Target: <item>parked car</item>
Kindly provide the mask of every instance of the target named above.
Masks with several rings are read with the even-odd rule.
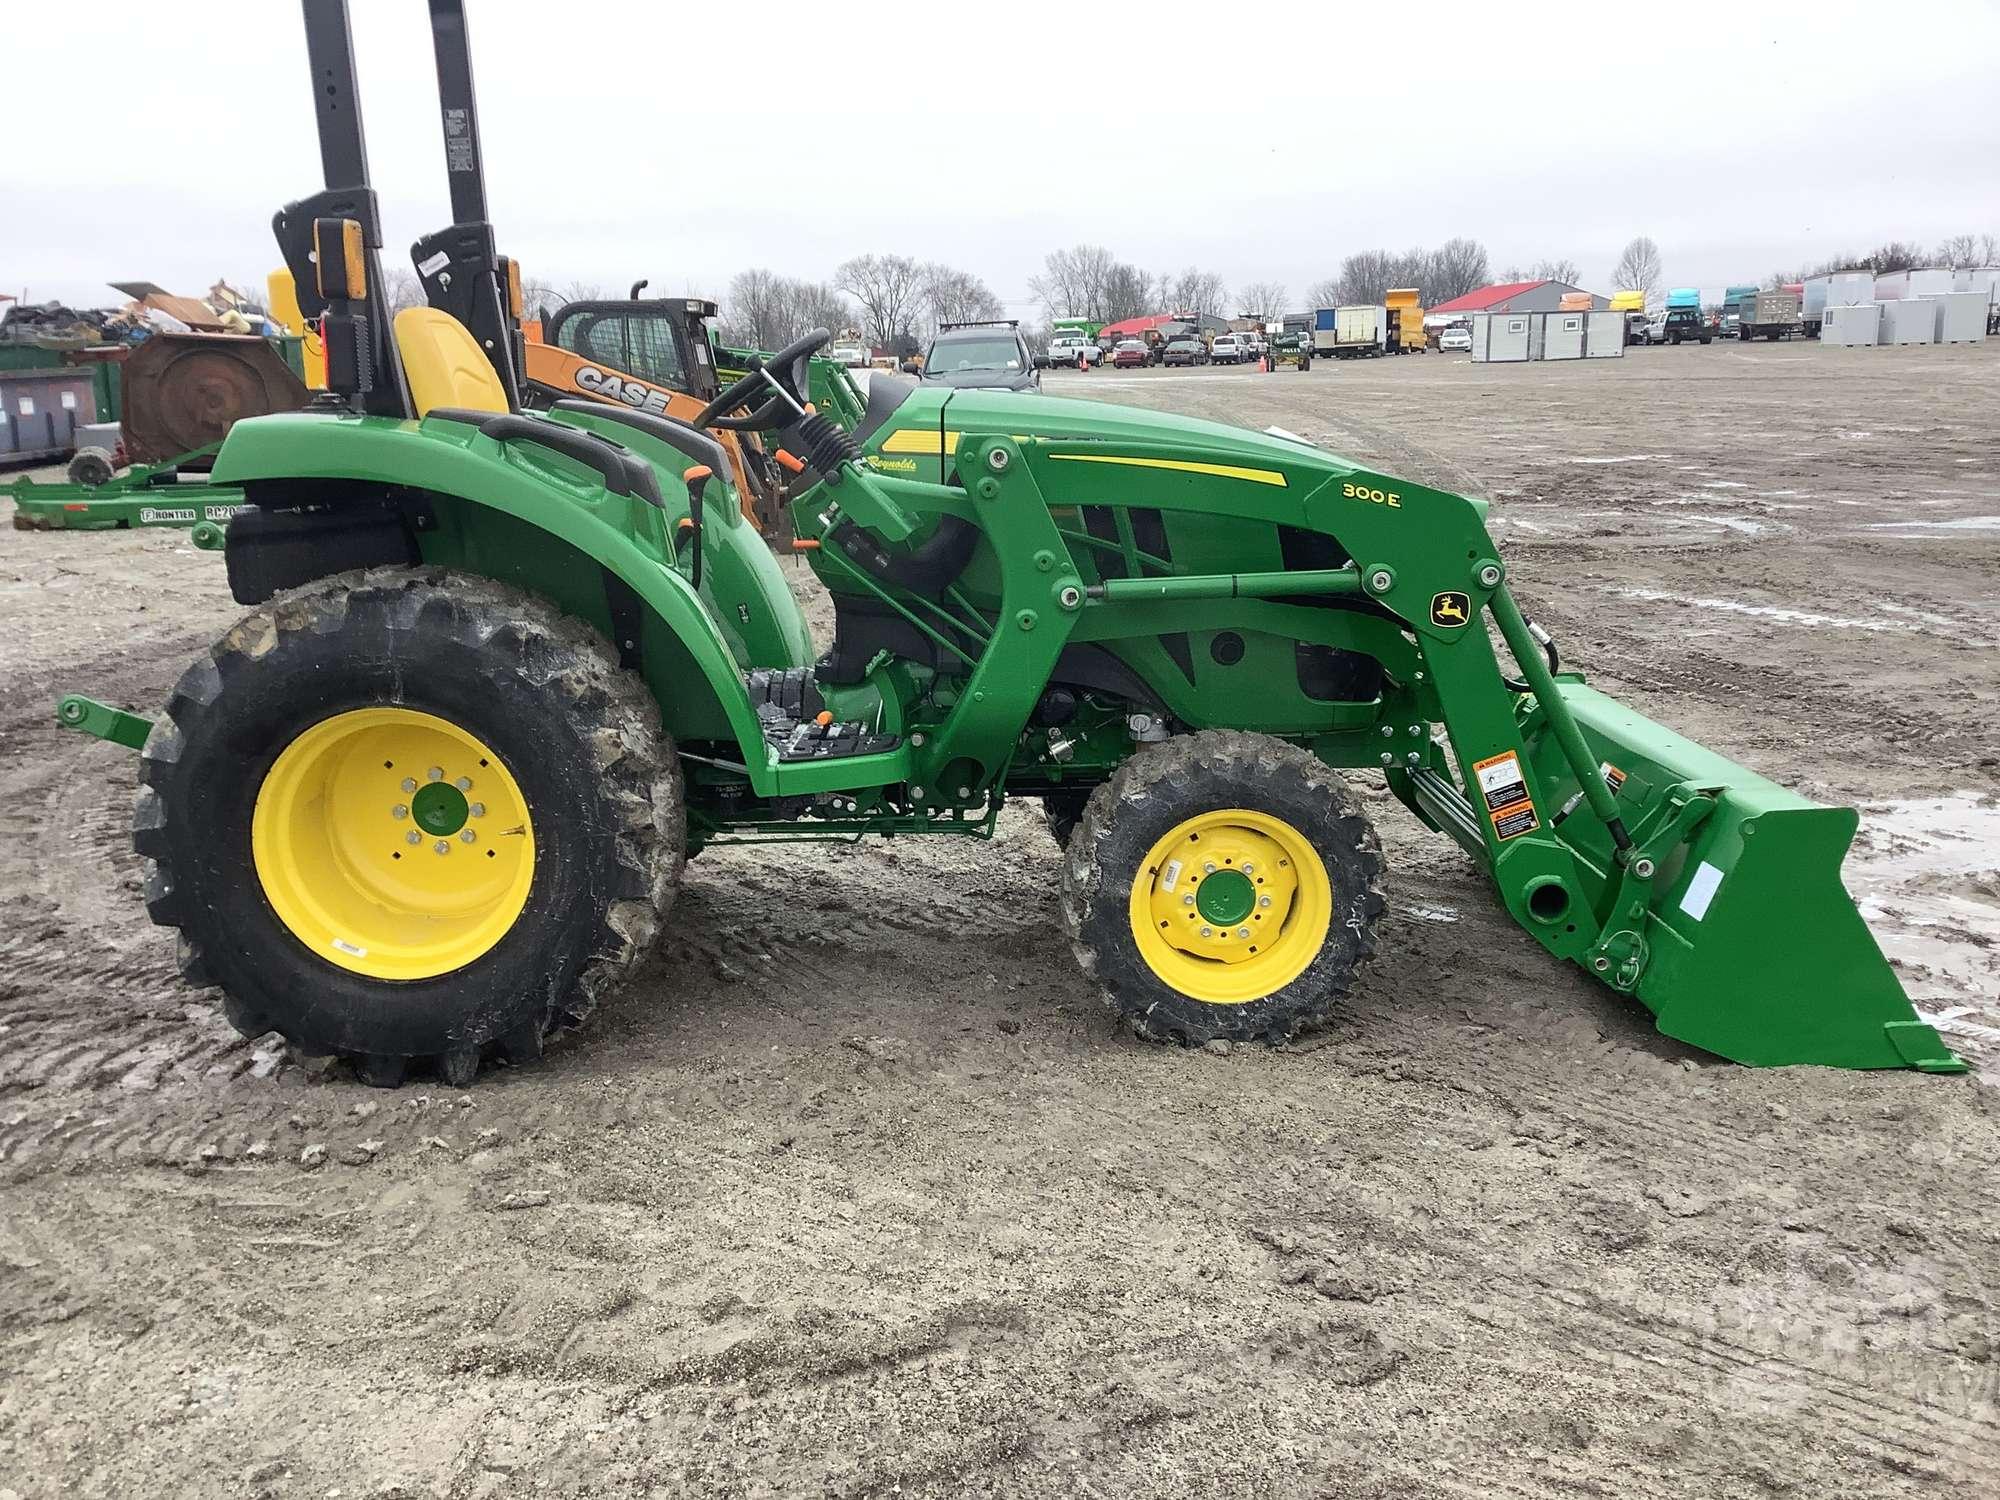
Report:
[[[1049,367],[1077,368],[1080,363],[1085,367],[1094,366],[1102,362],[1104,355],[1103,351],[1095,341],[1080,333],[1058,333],[1051,341],[1047,349],[1046,362]]]
[[[1470,352],[1473,347],[1470,328],[1459,324],[1444,328],[1439,335],[1438,346],[1440,352]]]
[[[866,343],[857,339],[843,339],[833,341],[828,351],[828,357],[848,368],[866,368],[870,362],[870,349]]]
[[[1241,336],[1233,334],[1223,334],[1216,337],[1210,347],[1210,358],[1213,363],[1237,364],[1251,357],[1250,353]]]
[[[1111,355],[1111,365],[1116,368],[1143,367],[1151,362],[1146,345],[1139,339],[1127,339],[1116,342]]]
[[[936,336],[924,353],[921,379],[924,384],[1021,391],[1040,390],[1040,376],[1018,331],[1008,325],[980,325],[945,329]]]
[[[1199,339],[1183,338],[1169,341],[1163,350],[1162,363],[1166,366],[1195,366],[1209,363],[1208,351]]]
[[[1698,309],[1690,307],[1668,308],[1664,314],[1660,332],[1665,342],[1676,345],[1688,340],[1696,340],[1705,345],[1711,342],[1716,332]]]

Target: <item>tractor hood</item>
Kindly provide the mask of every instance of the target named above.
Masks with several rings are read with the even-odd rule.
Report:
[[[863,451],[876,469],[917,479],[942,480],[945,463],[963,435],[1001,433],[1013,436],[1197,450],[1209,460],[1272,468],[1285,472],[1293,485],[1310,490],[1331,475],[1353,472],[1356,464],[1299,440],[1177,415],[1093,401],[984,390],[952,390],[917,385],[873,430],[864,430]]]

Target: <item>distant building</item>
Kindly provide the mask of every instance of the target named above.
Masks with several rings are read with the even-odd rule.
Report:
[[[1559,311],[1564,295],[1583,293],[1583,289],[1559,281],[1533,280],[1487,286],[1426,309],[1425,320],[1427,324],[1455,319],[1476,312],[1510,313]],[[1584,293],[1590,296],[1592,310],[1608,310],[1609,299],[1593,293]]]
[[[1170,324],[1185,324],[1198,329],[1200,333],[1210,336],[1229,330],[1230,325],[1221,318],[1205,314],[1187,315],[1167,313],[1137,317],[1105,325],[1099,330],[1098,341],[1141,338]]]

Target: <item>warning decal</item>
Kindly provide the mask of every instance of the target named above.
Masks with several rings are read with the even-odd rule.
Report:
[[[1599,769],[1608,789],[1615,796],[1627,779],[1627,773],[1607,761],[1600,763]]]
[[[1510,751],[1475,763],[1473,770],[1498,839],[1502,841],[1530,832],[1540,826],[1538,816],[1528,792],[1517,755]]]
[[[1512,751],[1475,763],[1474,770],[1489,811],[1495,811],[1529,799],[1516,754]]]

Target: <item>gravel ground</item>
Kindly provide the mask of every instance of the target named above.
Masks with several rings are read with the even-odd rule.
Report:
[[[57,732],[49,708],[65,687],[153,707],[188,659],[235,618],[215,560],[170,534],[0,534],[0,1496],[1008,1495],[1013,1496],[1986,1496],[1999,1489],[2000,1076],[2000,765],[1994,742],[2000,615],[2000,347],[1836,350],[1793,345],[1637,350],[1613,365],[1484,368],[1440,355],[1293,371],[1052,374],[1047,388],[1290,430],[1407,477],[1488,497],[1518,588],[1576,666],[1644,711],[1805,792],[1865,809],[1847,878],[1918,1003],[1982,1069],[1966,1078],[1738,1069],[1659,1038],[1642,1010],[1549,960],[1501,914],[1472,865],[1364,780],[1391,864],[1381,957],[1336,1028],[1294,1049],[1179,1053],[1130,1040],[1084,986],[1056,926],[1057,855],[1034,809],[1010,810],[991,845],[915,840],[835,850],[714,850],[694,863],[658,961],[540,1067],[385,1094],[232,1035],[209,998],[177,987],[168,937],[146,924],[127,838],[134,758]]]

